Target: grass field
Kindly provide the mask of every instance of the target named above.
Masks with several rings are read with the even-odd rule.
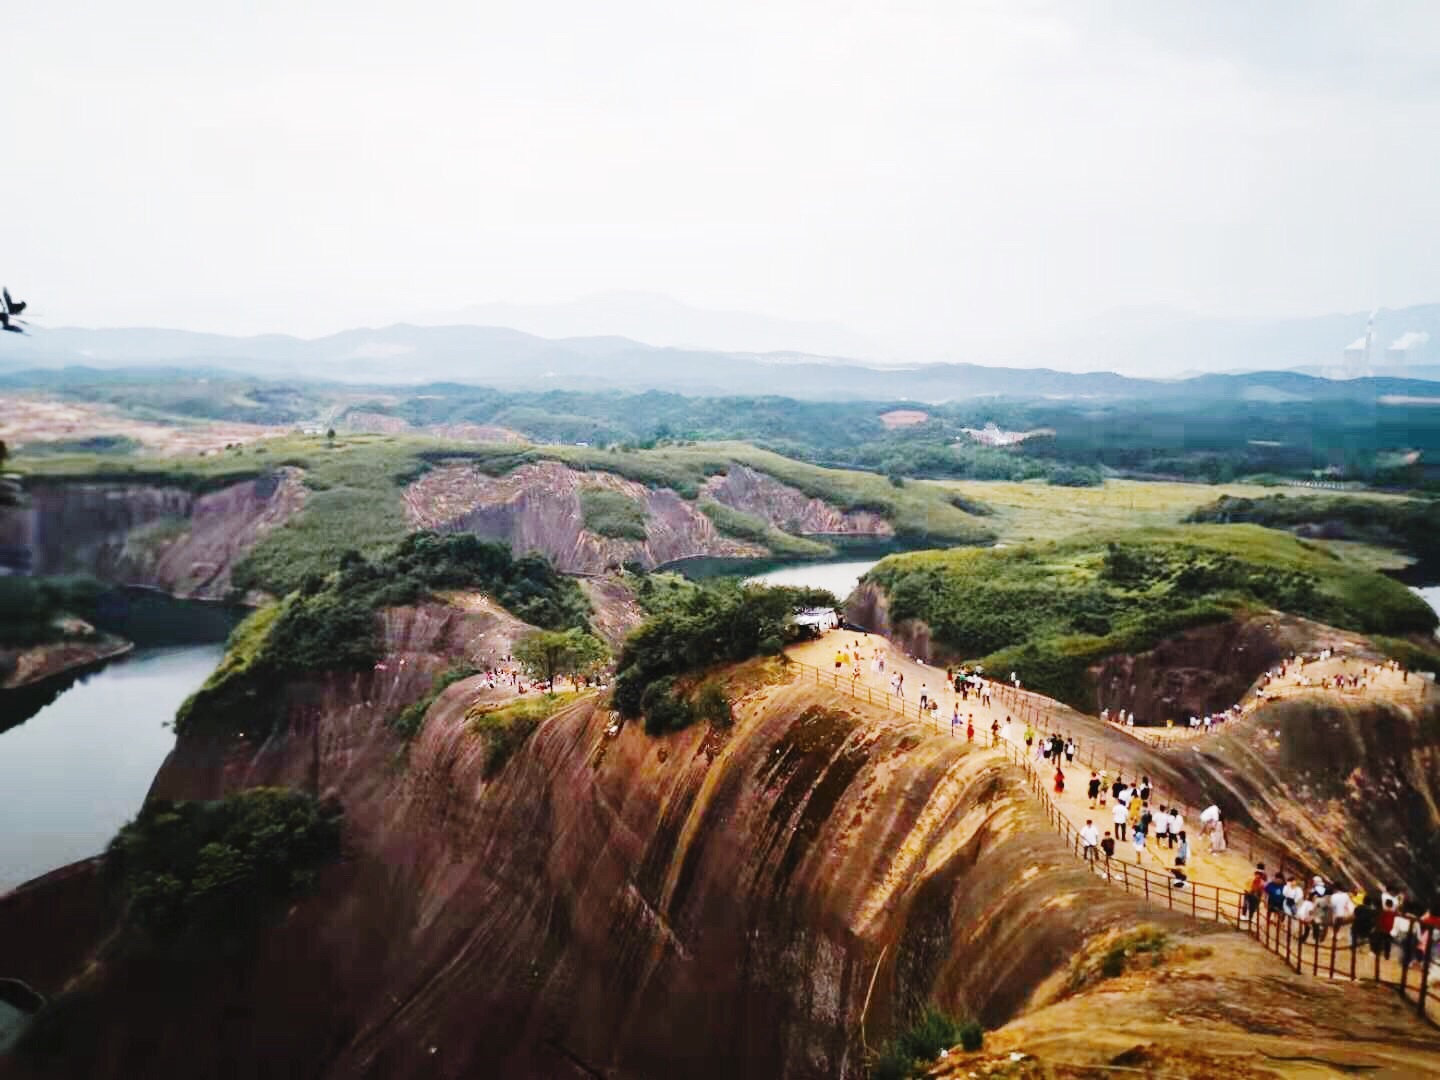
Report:
[[[937,481],[943,488],[988,505],[995,513],[986,520],[1003,544],[1064,539],[1085,531],[1175,525],[1197,509],[1224,496],[1262,498],[1293,489],[1241,484],[1210,484],[1109,479],[1099,488],[1062,488],[1039,482]],[[1331,549],[1347,564],[1363,569],[1398,569],[1410,561],[1391,550],[1360,543],[1328,540],[1322,544]],[[1354,497],[1382,501],[1404,501],[1403,496],[1353,492]]]

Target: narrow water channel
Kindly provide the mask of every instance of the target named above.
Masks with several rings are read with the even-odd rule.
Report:
[[[837,597],[842,604],[858,583],[860,577],[876,564],[876,559],[821,563],[800,563],[775,569],[748,579],[758,583],[775,586],[810,587],[827,589]]]
[[[0,735],[0,893],[56,868],[101,852],[115,832],[139,810],[156,772],[175,742],[168,725],[183,700],[201,685],[220,660],[224,647],[218,643],[167,647],[144,647],[74,684],[24,722]]]

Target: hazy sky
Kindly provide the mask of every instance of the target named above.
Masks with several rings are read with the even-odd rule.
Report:
[[[551,302],[615,288],[666,292],[691,304],[845,323],[901,351],[977,360],[1000,343],[1124,306],[1161,305],[1223,316],[1295,315],[1440,300],[1440,6],[1432,3],[924,2],[847,3],[842,0],[525,2],[186,0],[12,0],[6,5],[0,79],[7,116],[0,171],[0,274],[53,324],[178,326],[226,331],[316,333],[483,301]]]

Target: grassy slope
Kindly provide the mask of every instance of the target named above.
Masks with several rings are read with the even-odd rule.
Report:
[[[1402,633],[1433,628],[1435,615],[1412,593],[1392,580],[1348,564],[1321,546],[1256,526],[1157,526],[1092,532],[1066,539],[997,549],[915,553],[887,558],[866,576],[889,594],[893,619],[920,618],[928,623],[941,650],[962,658],[983,661],[989,670],[1018,670],[1030,686],[1082,707],[1089,704],[1084,669],[1106,655],[1143,649],[1185,627],[1227,618],[1237,611],[1274,606],[1343,627],[1370,633]],[[1127,579],[1107,574],[1107,545],[1118,542],[1144,569]]]

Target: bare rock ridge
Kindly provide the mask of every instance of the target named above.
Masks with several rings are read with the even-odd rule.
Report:
[[[407,516],[414,527],[456,532],[463,531],[507,542],[516,552],[541,551],[560,570],[575,573],[598,573],[633,560],[649,568],[691,557],[759,557],[768,553],[761,545],[722,535],[694,500],[686,500],[670,488],[650,487],[604,471],[579,471],[553,460],[528,464],[497,478],[468,464],[454,464],[432,469],[405,491]],[[779,529],[799,535],[843,535],[884,539],[894,536],[891,524],[871,511],[843,511],[744,466],[732,465],[727,473],[707,479],[701,494],[728,506],[756,515]],[[644,541],[602,537],[586,529],[579,496],[584,488],[598,488],[623,494],[643,506],[647,517]]]
[[[1423,685],[1416,676],[1417,698],[1404,702],[1344,700],[1326,694],[1265,704],[1250,716],[1202,742],[1165,752],[1146,747],[1090,718],[1068,717],[1056,723],[1062,730],[1091,739],[1187,799],[1218,803],[1229,819],[1254,827],[1280,849],[1294,852],[1325,873],[1371,887],[1382,882],[1406,888],[1412,896],[1431,896],[1440,884],[1440,693],[1417,694]],[[1139,654],[1116,653],[1088,671],[1096,700],[1112,709],[1125,708],[1158,725],[1165,717],[1184,724],[1188,717],[1225,709],[1243,699],[1266,671],[1285,657],[1327,649],[1377,661],[1384,655],[1364,636],[1284,613],[1268,612],[1186,630]],[[888,635],[914,657],[941,662],[951,658],[935,655],[927,626],[917,619],[891,624],[884,590],[865,582],[849,598],[848,619]]]
[[[232,567],[269,531],[284,522],[304,504],[305,492],[298,470],[282,469],[270,475],[200,495],[182,488],[146,484],[102,483],[35,484],[27,490],[28,506],[0,509],[0,562],[35,575],[89,574],[115,584],[151,586],[179,596],[218,600],[229,592]]]
[[[1004,757],[923,733],[816,689],[781,685],[747,698],[729,735],[697,727],[658,741],[630,724],[609,736],[610,714],[592,697],[547,721],[493,781],[483,778],[484,749],[463,715],[477,688],[470,681],[451,688],[433,708],[405,762],[385,721],[455,655],[498,649],[520,629],[499,613],[428,607],[387,613],[385,669],[289,686],[289,726],[265,741],[184,736],[154,783],[155,796],[199,798],[277,782],[340,798],[346,809],[348,860],[225,980],[202,974],[162,987],[159,971],[114,967],[98,975],[95,1058],[68,1063],[89,1076],[133,1076],[143,1052],[151,1075],[217,1076],[244,1060],[258,1073],[357,1076],[567,1075],[558,1049],[617,1075],[666,1076],[678,1060],[696,1065],[690,1076],[859,1076],[859,1014],[873,976],[867,1030],[883,1033],[893,1017],[936,995],[995,1024],[1010,1016],[1065,957],[1073,937],[1135,919],[1137,904],[1079,869],[1045,824]],[[261,985],[272,988],[244,1024],[219,1020]],[[218,1034],[197,1050],[196,1025]],[[1065,896],[1059,917],[1033,919]],[[136,984],[161,995],[137,1001]]]
[[[1056,973],[1095,936],[1145,921],[1224,946],[1185,998],[1205,1016],[1204,1033],[1250,1030],[1260,1000],[1283,1004],[1318,1039],[1317,999],[1336,1017],[1369,1011],[1400,1025],[1395,1007],[1356,987],[1310,991],[1245,938],[1186,924],[1090,875],[1061,844],[1005,756],[936,734],[818,687],[789,683],[747,690],[727,732],[697,726],[658,740],[614,719],[599,696],[582,699],[544,722],[495,777],[485,777],[485,744],[472,733],[465,710],[481,691],[474,679],[454,685],[432,706],[418,739],[404,751],[384,721],[456,659],[503,650],[525,626],[482,603],[460,598],[385,614],[386,659],[381,669],[288,685],[285,725],[267,740],[183,735],[155,782],[155,796],[206,798],[260,784],[284,784],[340,799],[346,811],[346,859],[245,953],[182,968],[137,956],[110,959],[78,984],[73,1031],[55,1059],[16,1064],[15,1076],[355,1076],[863,1077],[863,1054],[929,999],[995,1027],[1056,998]],[[91,876],[53,881],[54,904],[30,894],[0,917],[0,955],[22,936],[62,938],[53,951],[17,947],[22,976],[52,994],[88,960],[50,913],[73,911],[98,941]],[[1142,997],[1156,1019],[1165,998],[1153,988]],[[1406,1030],[1414,1054],[1430,1045]]]
[[[1344,654],[1383,659],[1383,655],[1363,636],[1288,614],[1273,611],[1246,618],[1238,618],[1185,631],[1163,641],[1153,649],[1134,655],[1121,653],[1107,658],[1089,672],[1098,705],[1133,712],[1145,723],[1160,724],[1167,719],[1184,724],[1191,717],[1223,711],[1242,699],[1266,671],[1293,655],[1329,648]]]
[[[1347,880],[1403,887],[1411,897],[1433,897],[1440,888],[1440,699],[1433,692],[1420,704],[1356,700],[1350,703],[1325,693],[1273,702],[1247,720],[1186,751],[1187,769],[1210,787],[1224,792],[1293,851],[1321,853],[1328,865]]]
[[[833,536],[852,535],[885,538],[894,536],[894,528],[882,515],[868,510],[842,511],[818,498],[812,497],[768,475],[742,465],[732,465],[725,473],[708,478],[702,489],[703,493],[728,506],[763,518],[776,527],[795,535],[810,536]]]

